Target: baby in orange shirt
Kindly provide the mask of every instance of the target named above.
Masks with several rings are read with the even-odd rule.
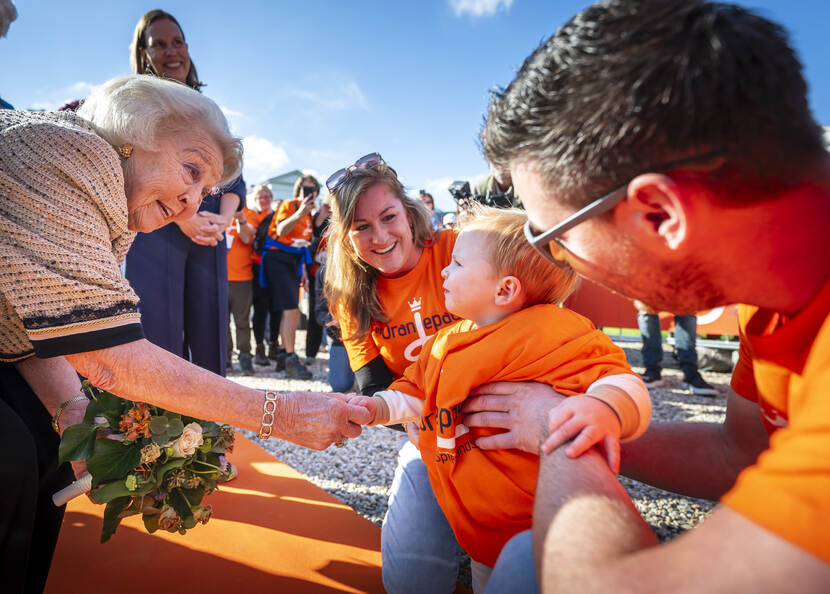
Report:
[[[619,441],[636,438],[646,430],[651,412],[648,390],[627,363],[623,351],[584,317],[559,305],[575,289],[578,278],[572,269],[552,266],[523,239],[524,211],[480,207],[465,221],[454,246],[451,263],[442,271],[446,310],[465,319],[436,333],[423,346],[418,359],[388,389],[371,396],[353,396],[349,402],[365,406],[373,416],[372,424],[391,424],[410,421],[420,422],[419,446],[435,495],[461,546],[485,569],[492,567],[502,547],[514,534],[530,529],[539,457],[516,450],[479,450],[475,440],[494,431],[463,425],[462,403],[473,388],[492,381],[536,381],[548,384],[567,397],[556,409],[550,431],[560,428],[557,441],[544,444],[552,448],[575,437],[567,452],[574,458],[600,443],[614,472],[619,468]]]

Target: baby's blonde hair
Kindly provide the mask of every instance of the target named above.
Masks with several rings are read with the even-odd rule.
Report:
[[[477,203],[472,206],[468,215],[464,217],[461,226],[461,232],[472,230],[483,232],[487,238],[488,248],[487,257],[497,276],[515,276],[521,282],[524,295],[523,308],[544,303],[561,304],[578,286],[578,276],[571,267],[559,268],[540,255],[525,239],[523,228],[527,218],[526,212],[520,209],[501,209],[484,206]]]

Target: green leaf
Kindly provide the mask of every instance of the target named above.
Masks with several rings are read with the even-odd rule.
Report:
[[[193,516],[192,512],[191,505],[187,498],[180,488],[177,488],[170,491],[168,500],[170,504],[176,511],[182,520]]]
[[[194,527],[196,525],[196,521],[195,519],[192,515],[182,520],[182,527],[186,529],[190,529]]]
[[[87,468],[93,477],[92,488],[106,482],[122,479],[134,468],[140,463],[141,455],[139,446],[135,444],[126,445],[112,440],[100,439],[96,441],[92,456],[87,459]]]
[[[107,503],[104,513],[101,540],[102,544],[108,540],[115,532],[121,520],[119,515],[129,504],[132,498],[128,497],[120,497]]]
[[[167,432],[169,427],[169,422],[168,418],[162,415],[163,416],[156,416],[152,417],[149,426],[150,430],[153,435],[158,434],[163,434]]]
[[[156,480],[156,485],[160,486],[165,476],[169,471],[184,465],[187,460],[183,458],[177,458],[169,460],[155,470]]]
[[[99,489],[89,494],[91,498],[95,503],[106,503],[120,497],[127,496],[139,497],[148,493],[156,486],[151,482],[140,484],[134,491],[130,491],[126,486],[124,480],[117,480],[104,485]]]
[[[158,433],[154,433],[151,426],[152,440],[153,442],[161,446],[161,445],[171,441],[171,437],[165,432]]]
[[[167,431],[168,435],[172,437],[176,437],[182,434],[184,428],[184,424],[182,423],[181,419],[177,418],[173,418],[169,420],[169,425]]]
[[[95,395],[95,399],[91,401],[86,413],[90,416],[90,421],[96,416],[104,416],[108,421],[112,429],[117,431],[121,420],[121,415],[131,408],[132,403],[105,391],[100,391]]]
[[[192,489],[181,489],[182,493],[188,501],[190,508],[200,505],[205,494],[206,489],[202,486]]]
[[[85,460],[91,456],[95,442],[96,432],[95,427],[90,424],[82,423],[67,428],[63,433],[59,447],[59,465],[69,460]]]

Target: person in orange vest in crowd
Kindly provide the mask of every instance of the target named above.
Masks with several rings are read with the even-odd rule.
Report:
[[[234,216],[233,223],[226,232],[229,247],[227,255],[229,311],[227,349],[227,369],[233,369],[232,356],[234,342],[231,330],[230,318],[232,317],[235,327],[235,343],[238,354],[240,371],[249,373],[253,371],[250,337],[251,331],[250,316],[251,312],[253,275],[251,264],[252,249],[251,245],[256,229],[246,218],[256,219],[256,213],[246,207],[241,211],[237,211]]]
[[[562,448],[541,456],[532,535],[518,536],[505,546],[490,582],[499,586],[499,566],[504,559],[535,559],[543,592],[607,592],[611,591],[830,592],[830,292],[830,158],[809,106],[802,67],[783,27],[743,7],[700,0],[607,0],[581,11],[530,56],[507,88],[494,95],[481,136],[485,158],[508,168],[529,216],[528,239],[548,260],[570,264],[580,274],[661,311],[694,312],[739,302],[740,359],[734,369],[724,423],[659,423],[623,448],[622,473],[674,492],[721,501],[702,524],[662,547],[599,454],[569,459]],[[517,383],[486,386],[466,410],[488,410],[484,415],[466,415],[467,425],[486,424],[510,429],[478,447],[518,445],[537,451],[530,433],[548,430],[537,421],[561,398],[540,384]]]
[[[577,286],[578,277],[570,267],[557,267],[543,259],[524,239],[523,228],[527,215],[521,210],[478,207],[466,218],[453,248],[452,261],[443,271],[446,308],[464,320],[438,331],[424,345],[417,360],[388,389],[371,396],[355,396],[348,402],[367,406],[375,425],[414,421],[420,422],[419,447],[432,487],[460,545],[472,558],[473,590],[482,593],[502,546],[515,534],[531,528],[538,456],[518,450],[483,450],[474,446],[477,438],[489,431],[465,426],[459,410],[473,387],[493,381],[539,381],[570,397],[556,409],[563,429],[549,448],[575,438],[568,455],[576,457],[600,443],[604,448],[609,466],[616,472],[619,467],[619,441],[635,439],[647,429],[651,411],[648,390],[626,361],[625,353],[586,318],[560,305]]]
[[[302,363],[295,352],[295,336],[299,320],[298,300],[301,283],[307,286],[308,273],[307,268],[313,263],[309,249],[313,233],[313,223],[310,214],[319,191],[319,183],[312,175],[303,175],[294,183],[294,198],[281,202],[270,224],[261,264],[263,275],[271,296],[271,312],[280,311],[282,315],[280,326],[280,336],[285,352],[277,362],[277,370],[284,369],[287,378],[310,379],[312,374]]]
[[[277,361],[279,326],[281,318],[281,312],[270,312],[271,299],[269,290],[261,285],[261,246],[257,246],[258,250],[252,248],[251,257],[251,264],[253,280],[252,287],[252,296],[253,308],[252,325],[256,345],[255,348],[254,363],[262,366],[269,365],[270,360]],[[266,185],[258,185],[251,190],[257,209],[253,211],[246,218],[257,230],[256,236],[261,235],[260,226],[266,225],[264,236],[267,236],[267,228],[274,214],[273,205],[274,199],[271,191]],[[269,351],[266,353],[266,321],[269,325]]]

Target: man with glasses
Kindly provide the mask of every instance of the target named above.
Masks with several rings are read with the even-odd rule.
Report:
[[[528,58],[512,84],[494,96],[481,137],[485,155],[492,164],[508,168],[528,213],[527,239],[547,258],[651,307],[682,314],[740,302],[741,358],[734,372],[725,423],[659,424],[623,449],[623,474],[676,492],[722,501],[702,525],[661,547],[599,455],[570,461],[560,449],[542,456],[534,516],[533,549],[542,591],[656,591],[830,591],[830,250],[830,160],[808,106],[801,66],[781,27],[739,7],[696,0],[607,0],[576,15]],[[479,390],[483,397],[467,407],[466,425],[504,426],[508,431],[480,447],[534,447],[539,441],[528,437],[558,398],[542,385],[493,385]],[[489,587],[499,589],[501,559],[517,560],[516,551],[529,542],[528,533],[505,547]]]

